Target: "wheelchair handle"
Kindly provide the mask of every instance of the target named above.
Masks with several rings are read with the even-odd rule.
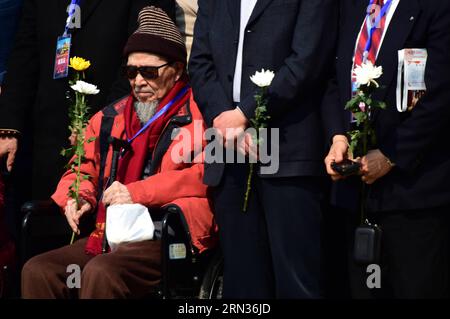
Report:
[[[129,150],[130,148],[130,143],[126,140],[119,139],[111,136],[107,139],[112,146],[113,151],[111,167],[110,176],[106,188],[108,187],[115,181],[117,172],[119,155],[122,150],[125,152]]]

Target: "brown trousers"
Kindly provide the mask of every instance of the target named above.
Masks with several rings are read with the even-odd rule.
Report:
[[[24,265],[22,272],[22,298],[79,298],[84,299],[101,298],[105,299],[120,298],[141,298],[153,292],[156,285],[161,281],[161,260],[160,241],[146,241],[123,244],[114,252],[96,256],[87,255],[84,250],[87,238],[78,241],[71,245],[47,252],[32,258]],[[78,265],[81,271],[80,288],[70,288],[74,282],[73,278],[74,270],[68,267],[72,264]]]

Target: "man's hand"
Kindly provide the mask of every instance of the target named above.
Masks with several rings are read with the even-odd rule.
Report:
[[[107,188],[103,194],[103,196],[102,201],[105,206],[107,205],[124,204],[132,204],[134,203],[128,190],[127,187],[119,182],[115,181],[108,189]]]
[[[225,147],[233,147],[235,142],[239,136],[243,134],[244,131],[248,125],[248,121],[244,114],[237,109],[232,110],[223,112],[215,118],[213,122],[213,126],[219,134],[223,139]]]
[[[238,137],[237,142],[237,150],[242,154],[249,157],[251,159],[255,161],[259,160],[258,159],[258,152],[257,145],[254,141],[252,135],[247,132],[243,135]]]
[[[7,159],[6,163],[7,169],[10,173],[11,172],[14,162],[18,146],[18,142],[17,138],[13,137],[0,137],[0,158],[7,155]]]
[[[333,170],[330,164],[334,162],[339,163],[348,157],[347,152],[348,154],[348,141],[346,136],[342,135],[337,135],[333,137],[333,143],[331,147],[329,152],[324,161],[326,166],[327,173],[329,174],[333,181],[335,181],[344,178],[340,174]]]
[[[92,208],[90,203],[83,199],[80,199],[80,209],[77,210],[77,207],[76,202],[74,199],[70,199],[67,203],[65,209],[65,215],[68,222],[73,231],[74,232],[79,235],[80,231],[78,227],[80,218],[86,213],[90,212]]]
[[[362,175],[361,180],[368,184],[372,184],[378,179],[389,173],[393,166],[390,163],[387,157],[378,149],[367,152],[369,153],[361,159],[361,171]]]

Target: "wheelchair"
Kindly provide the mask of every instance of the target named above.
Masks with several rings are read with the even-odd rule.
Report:
[[[192,244],[189,230],[181,209],[175,205],[169,205],[160,211],[161,232],[160,236],[162,265],[162,277],[156,293],[148,297],[166,299],[221,299],[223,282],[223,258],[219,247],[214,248],[200,254]],[[72,233],[64,215],[60,212],[59,207],[51,200],[46,201],[33,201],[25,203],[21,209],[22,214],[20,258],[22,266],[29,258],[49,250],[58,248],[68,244]],[[82,232],[92,220],[82,219],[79,224]]]

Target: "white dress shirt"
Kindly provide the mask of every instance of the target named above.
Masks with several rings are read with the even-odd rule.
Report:
[[[257,0],[241,0],[240,9],[241,14],[240,15],[240,29],[238,47],[234,77],[233,84],[233,101],[237,103],[240,102],[241,79],[242,77],[242,61],[243,45],[245,34],[245,30],[250,17],[256,4]]]

